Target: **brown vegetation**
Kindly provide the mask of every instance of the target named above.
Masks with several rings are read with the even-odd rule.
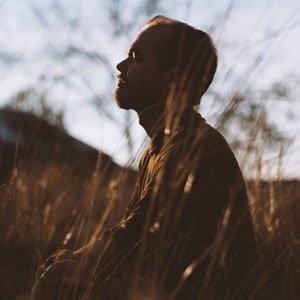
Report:
[[[1,261],[0,280],[0,299],[16,299],[21,295],[28,297],[34,281],[34,275],[37,268],[54,250],[61,248],[74,249],[84,244],[119,219],[129,199],[135,179],[135,172],[118,166],[107,156],[75,140],[61,131],[36,118],[26,115],[8,113],[15,127],[9,126],[18,136],[17,142],[9,143],[9,139],[1,139],[1,236],[0,257]],[[299,181],[267,181],[258,180],[248,182],[249,201],[252,211],[254,225],[262,256],[266,266],[265,271],[261,276],[265,299],[296,299],[299,288],[300,263],[299,258],[299,194],[300,185]]]
[[[60,248],[77,248],[86,243],[97,230],[99,226],[103,229],[115,222],[123,211],[132,191],[136,173],[130,169],[121,168],[106,155],[72,138],[60,130],[29,114],[1,111],[2,126],[15,135],[16,139],[10,139],[8,135],[1,137],[0,145],[1,185],[0,195],[1,199],[1,233],[0,258],[1,262],[0,279],[0,299],[11,299],[16,295],[24,293],[28,294],[32,286],[36,269],[51,253]],[[105,215],[108,205],[113,213]],[[113,201],[121,195],[120,202]]]

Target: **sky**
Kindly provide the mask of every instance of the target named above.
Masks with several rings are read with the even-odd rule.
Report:
[[[128,149],[124,129],[124,121],[127,115],[116,107],[113,98],[117,72],[115,66],[126,54],[126,49],[136,33],[149,18],[145,13],[141,13],[141,0],[109,1],[90,0],[88,6],[85,1],[73,0],[45,0],[41,1],[29,0],[1,0],[0,5],[0,104],[4,105],[20,91],[34,88],[37,92],[44,93],[51,102],[51,107],[58,110],[64,109],[66,128],[71,135],[111,155],[118,163],[125,164],[128,160]],[[166,15],[207,31],[211,34],[218,50],[219,58],[218,76],[213,88],[227,94],[237,86],[246,90],[252,87],[263,90],[278,82],[284,82],[291,90],[289,101],[276,101],[268,100],[267,106],[271,120],[277,123],[282,131],[294,139],[294,145],[290,147],[285,166],[285,176],[300,178],[300,162],[298,155],[300,148],[300,106],[299,102],[300,88],[300,58],[299,54],[300,42],[300,2],[296,0],[247,0],[224,1],[220,0],[176,0],[172,1],[162,0],[153,13]],[[112,12],[112,3],[120,2],[121,18],[124,24],[134,17],[134,25],[121,35],[116,34],[109,18],[109,8]],[[134,151],[140,153],[145,146],[145,134],[138,124],[135,114],[130,114],[132,132],[135,140]],[[203,106],[203,113],[208,121],[213,124],[215,111],[225,109],[207,104]],[[74,48],[80,50],[80,55],[64,56]],[[94,104],[101,96],[104,102],[100,108],[96,109]],[[253,69],[253,61],[258,61],[258,65]],[[113,116],[114,120],[110,121],[108,116]],[[96,61],[89,59],[92,54]],[[105,59],[110,61],[105,65]]]

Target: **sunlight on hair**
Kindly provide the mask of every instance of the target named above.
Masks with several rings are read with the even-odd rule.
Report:
[[[153,18],[146,24],[146,28],[149,27],[154,26],[158,24],[163,25],[169,25],[174,23],[175,21],[175,20],[164,16],[158,15]]]

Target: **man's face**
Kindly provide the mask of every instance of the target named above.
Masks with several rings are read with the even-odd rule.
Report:
[[[169,36],[170,32],[168,28],[160,28],[147,28],[140,33],[131,45],[128,51],[128,57],[118,64],[117,69],[121,72],[118,76],[119,81],[115,93],[115,98],[120,108],[129,109],[133,109],[139,112],[163,102],[167,92],[167,86],[165,78],[165,72],[159,66],[159,51],[163,41]]]

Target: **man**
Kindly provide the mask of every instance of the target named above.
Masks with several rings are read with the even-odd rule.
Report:
[[[150,20],[128,49],[128,57],[117,65],[119,82],[114,96],[120,108],[136,110],[142,125],[151,139],[150,146],[141,159],[135,192],[121,222],[89,245],[73,253],[65,252],[55,257],[53,265],[45,272],[33,291],[33,298],[47,290],[44,296],[52,300],[46,287],[51,280],[56,281],[56,289],[75,298],[109,299],[244,299],[253,290],[257,256],[254,235],[247,205],[247,197],[243,179],[234,155],[223,137],[214,129],[194,110],[213,79],[217,64],[216,50],[207,34],[188,25],[162,16],[158,16]],[[67,280],[71,274],[76,274],[77,281]],[[65,275],[58,275],[63,269]]]

